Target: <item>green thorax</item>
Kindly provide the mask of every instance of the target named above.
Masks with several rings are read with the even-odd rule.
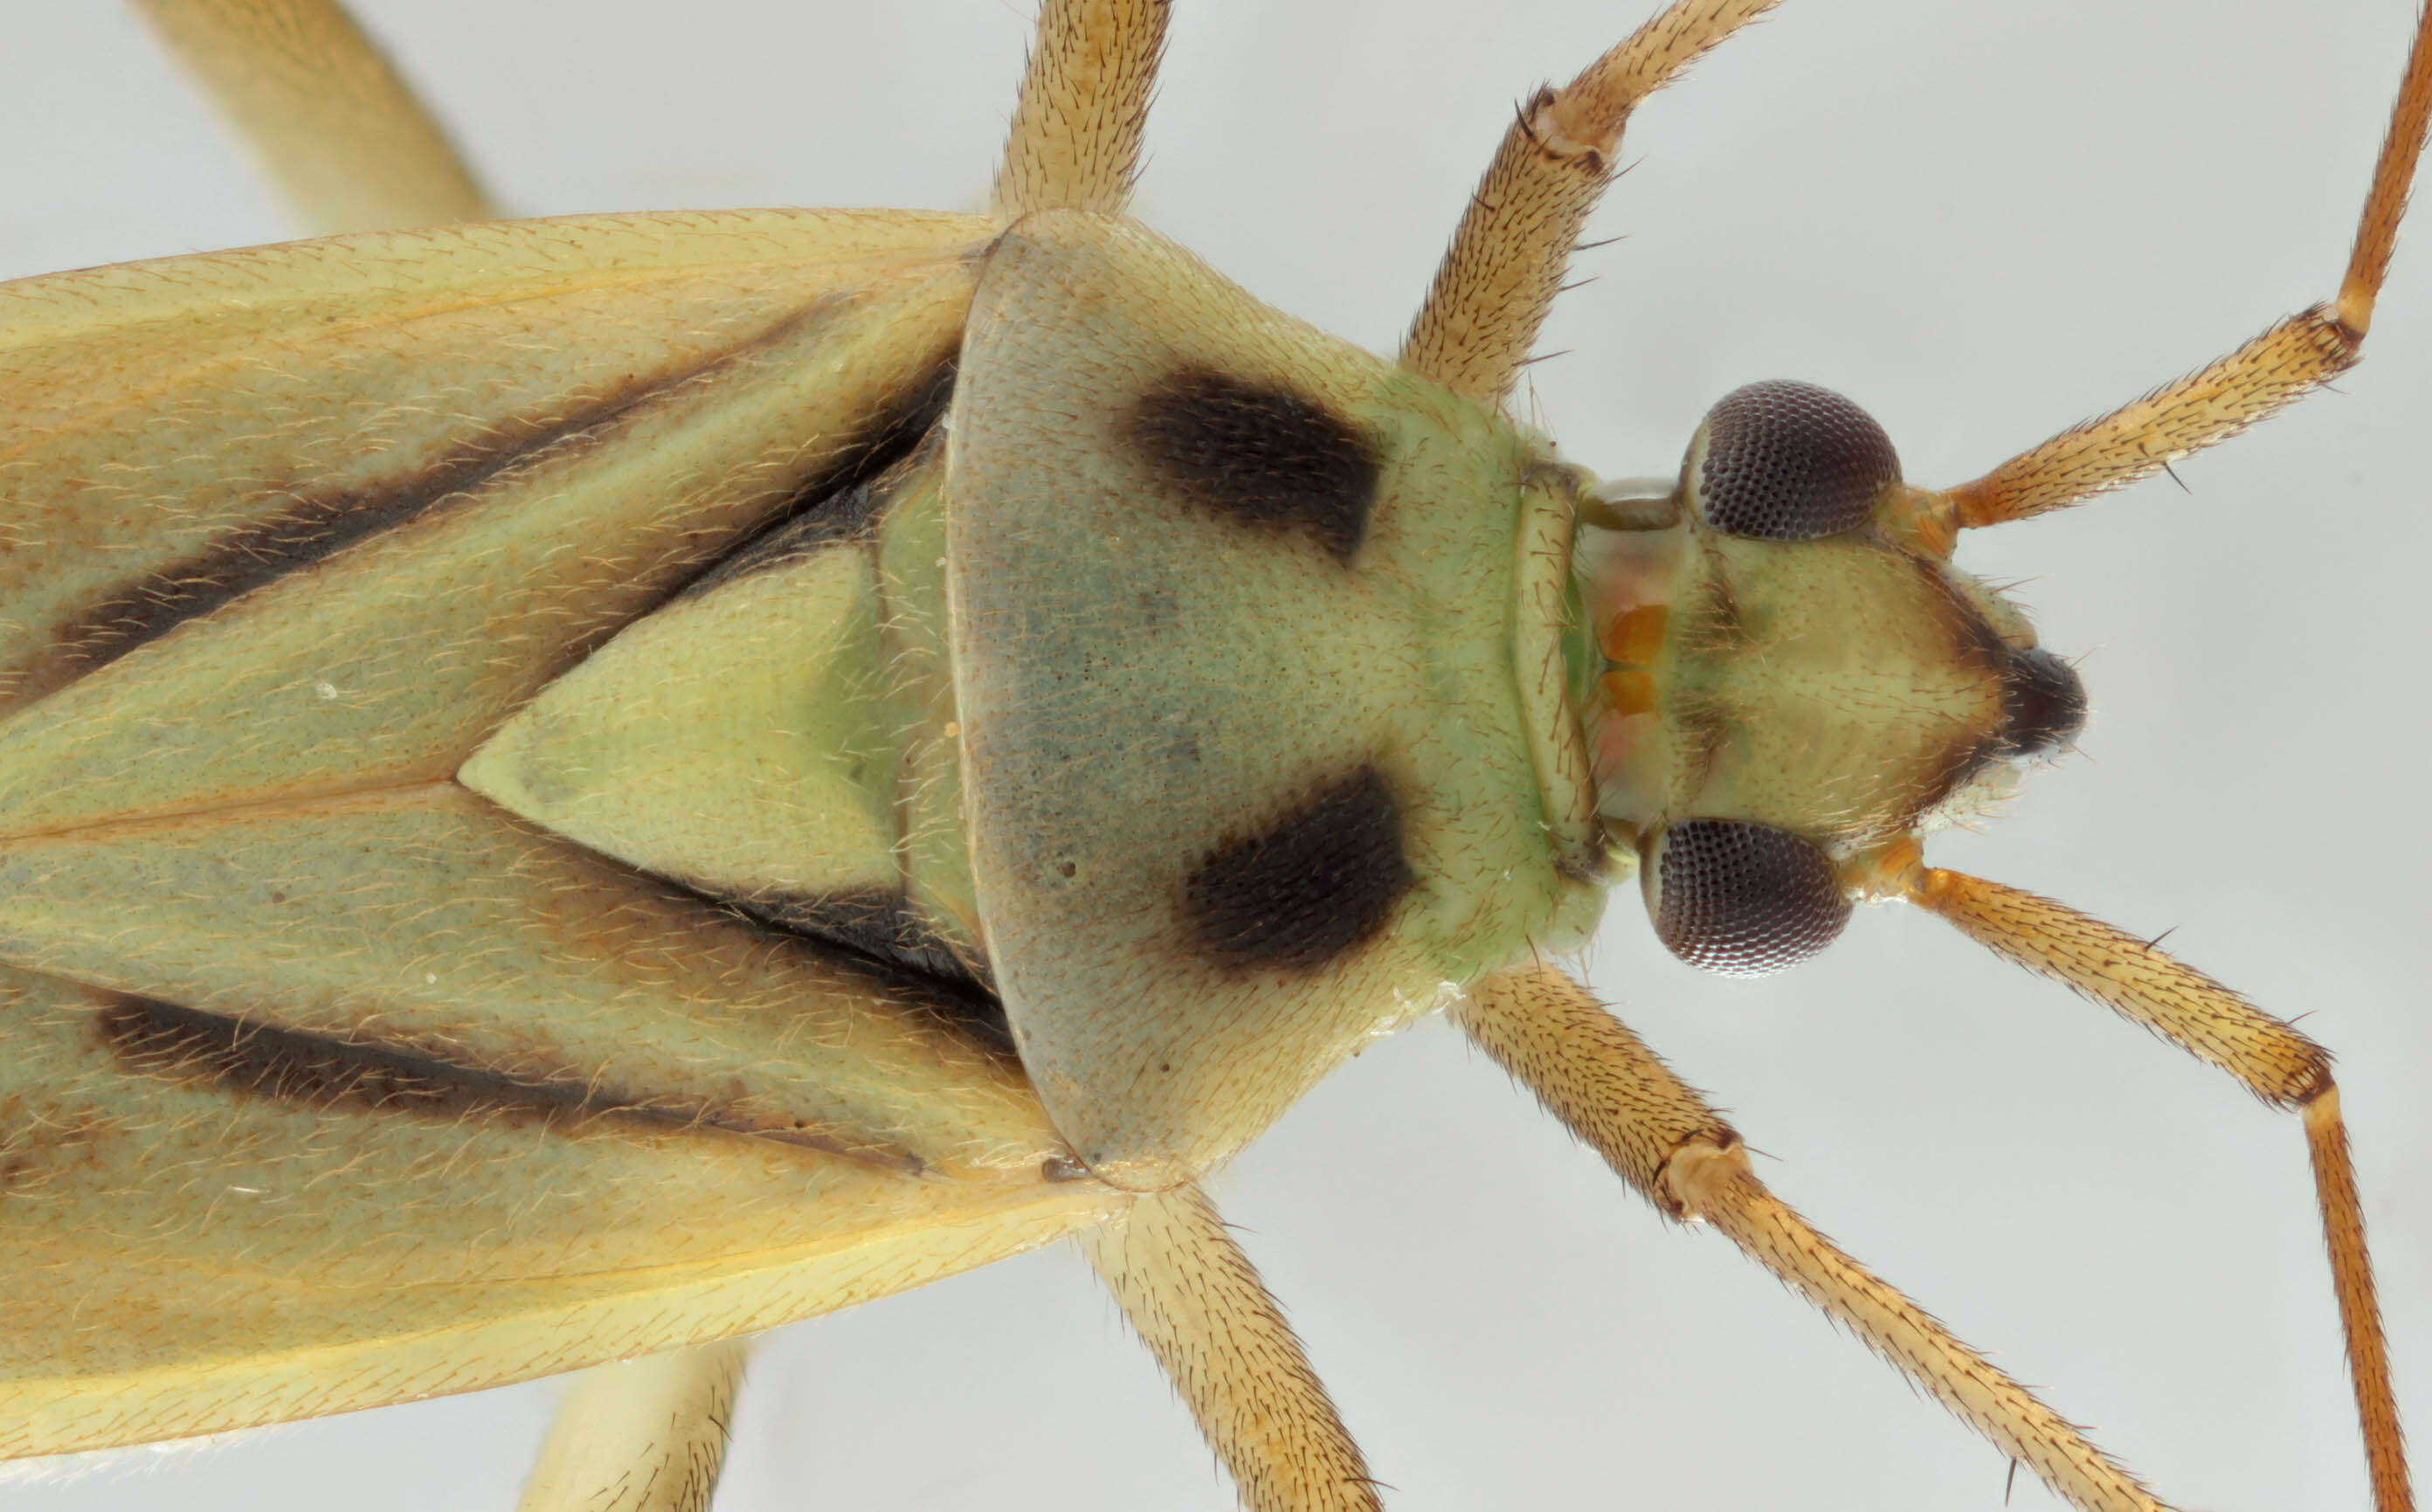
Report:
[[[998,992],[1032,1081],[1084,1160],[1123,1184],[1162,1185],[1223,1160],[1343,1057],[1513,959],[1578,944],[1600,907],[1601,836],[1569,684],[1579,659],[1569,553],[1577,479],[1537,438],[1424,380],[1280,316],[1130,223],[1066,214],[1028,218],[999,243],[983,268],[950,412],[897,466],[821,503],[611,643],[526,707],[463,771],[467,783],[546,827],[773,919]]]

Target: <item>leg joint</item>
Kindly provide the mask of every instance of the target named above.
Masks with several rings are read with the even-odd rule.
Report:
[[[1734,1130],[1718,1122],[1696,1132],[1675,1145],[1659,1167],[1650,1194],[1672,1218],[1686,1221],[1703,1218],[1722,1203],[1727,1189],[1742,1182],[1754,1180],[1744,1143]]]

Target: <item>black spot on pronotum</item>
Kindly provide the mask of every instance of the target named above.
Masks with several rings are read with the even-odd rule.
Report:
[[[1177,369],[1141,394],[1131,405],[1121,428],[1137,452],[1165,485],[1201,508],[1259,529],[1307,533],[1340,563],[1349,563],[1363,539],[1377,491],[1380,465],[1371,439],[1321,402],[1282,385],[1246,380],[1209,367],[1191,365]]]
[[[1366,765],[1254,834],[1219,845],[1201,862],[1186,882],[1182,918],[1201,950],[1223,966],[1242,970],[1310,970],[1326,965],[1378,933],[1415,877],[1405,856],[1400,811],[1382,776]]]

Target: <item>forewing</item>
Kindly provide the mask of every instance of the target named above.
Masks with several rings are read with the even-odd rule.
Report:
[[[937,393],[959,341],[982,226],[966,218],[840,211],[537,222],[350,238],[56,276],[0,288],[0,825],[14,831],[447,775],[508,711],[744,535],[824,490]]]
[[[714,1114],[621,1108],[581,1086],[530,1087],[364,1046],[330,1050],[161,1003],[13,970],[0,972],[0,1458],[200,1434],[474,1388],[769,1326],[900,1289],[1039,1244],[1099,1217],[1106,1195],[1092,1183],[1048,1183],[1040,1166],[948,1172],[717,1127]],[[978,1134],[1045,1155],[1056,1146],[1042,1117],[1009,1108],[1003,1079],[940,1061],[920,1092],[963,1108]],[[772,1055],[791,1037],[780,1020],[762,1037]],[[650,1003],[636,995],[631,1023],[647,1028]]]
[[[1093,1219],[1106,1194],[1063,1174],[1062,1146],[1011,1060],[956,1024],[965,1004],[769,930],[532,829],[450,781],[464,753],[534,690],[748,534],[820,495],[927,418],[954,361],[981,227],[954,217],[779,213],[539,223],[335,241],[61,276],[0,289],[0,1455],[188,1435],[457,1390],[765,1326],[975,1265]]]

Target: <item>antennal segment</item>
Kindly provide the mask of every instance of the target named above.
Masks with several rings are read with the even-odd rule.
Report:
[[[2053,979],[2228,1072],[2269,1105],[2302,1112],[2378,1512],[2410,1512],[2413,1503],[2358,1193],[2328,1052],[2286,1022],[2264,1013],[2224,985],[2133,935],[2048,899],[1962,873],[1916,865],[1913,851],[1905,868],[1894,864],[1877,892],[1925,907],[2000,956]]]
[[[2432,109],[2432,8],[2420,19],[2338,299],[2288,318],[2228,356],[2106,415],[2073,427],[1950,493],[1961,527],[1987,526],[2037,515],[2126,486],[2185,456],[2227,439],[2356,366],[2388,268]]]

